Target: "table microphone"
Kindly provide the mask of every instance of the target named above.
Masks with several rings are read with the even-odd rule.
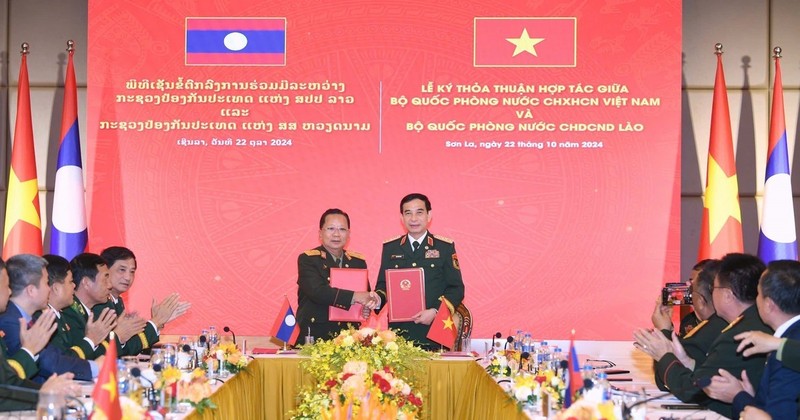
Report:
[[[232,336],[234,345],[236,344],[236,337],[234,331],[229,328],[228,326],[224,326],[223,331],[227,333],[229,332]]]
[[[186,353],[190,354],[194,353],[194,366],[195,368],[199,367],[199,363],[197,351],[189,345],[185,343],[181,349],[181,350]]]
[[[654,400],[660,399],[672,395],[668,391],[643,400],[635,402],[629,406],[623,403],[622,412],[622,417],[624,420],[628,420],[632,418],[632,409],[637,406],[650,402]]]
[[[160,404],[160,399],[155,390],[155,384],[151,380],[146,377],[142,375],[141,369],[137,367],[130,368],[130,373],[133,378],[144,379],[150,386],[145,393],[149,402],[151,410],[157,410]]]
[[[514,337],[512,336],[508,336],[506,340],[506,342],[504,346],[504,350],[506,350],[508,345],[514,342]]]

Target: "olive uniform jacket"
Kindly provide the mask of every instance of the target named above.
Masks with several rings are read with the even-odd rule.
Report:
[[[118,356],[134,356],[139,354],[144,350],[149,348],[159,341],[160,335],[156,327],[152,321],[148,321],[143,331],[132,337],[128,341],[124,343],[124,346],[119,343],[117,344]],[[96,319],[106,307],[113,310],[117,316],[122,316],[125,311],[125,306],[122,298],[117,298],[116,302],[111,297],[104,303],[96,305],[91,309]]]
[[[687,354],[696,362],[695,366],[698,366],[704,362],[712,343],[718,338],[722,330],[729,324],[715,313],[706,320],[702,321],[687,333],[679,337],[679,341],[683,346]],[[659,375],[659,371],[655,370],[655,381],[657,386],[664,391],[668,391],[662,379]],[[672,330],[662,330],[665,336],[669,339],[671,339]]]

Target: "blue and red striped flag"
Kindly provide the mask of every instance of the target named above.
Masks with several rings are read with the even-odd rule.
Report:
[[[758,248],[758,256],[766,263],[775,260],[789,259],[798,260],[796,232],[788,152],[779,51],[776,51],[775,62],[775,75],[766,169],[762,215]]]
[[[58,152],[52,215],[52,231],[50,245],[50,252],[61,256],[69,260],[84,251],[87,243],[88,235],[85,208],[85,195],[77,112],[77,93],[73,59],[74,50],[70,42],[66,77],[65,82],[61,129],[61,139]]]
[[[300,333],[299,325],[297,324],[294,312],[287,297],[284,301],[271,330],[271,335],[290,345],[295,343]]]
[[[33,134],[31,112],[29,80],[27,66],[28,43],[23,45],[20,67],[16,119],[8,183],[2,256],[5,260],[14,255],[24,253],[42,255],[42,241],[38,183]]]
[[[263,65],[284,66],[286,61],[286,18],[186,18],[186,65]]]
[[[577,354],[574,345],[574,329],[570,339],[570,343],[568,359],[568,387],[565,391],[564,402],[564,408],[568,408],[571,404],[575,402],[575,397],[578,392],[583,386],[583,378],[581,372]]]

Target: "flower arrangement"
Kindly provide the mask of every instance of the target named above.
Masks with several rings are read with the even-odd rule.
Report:
[[[391,330],[376,330],[369,328],[356,329],[351,328],[342,332],[333,340],[321,340],[312,345],[302,347],[301,354],[310,357],[301,363],[301,367],[316,379],[317,387],[300,391],[300,402],[293,414],[293,419],[353,419],[358,418],[381,419],[410,419],[418,417],[422,404],[421,394],[413,390],[414,379],[421,377],[422,371],[418,360],[431,358],[432,354],[415,346]]]
[[[524,371],[519,373],[512,378],[512,382],[511,391],[518,404],[528,404],[533,405],[542,404],[546,401],[549,406],[555,409],[560,409],[563,405],[564,393],[568,391],[565,382],[551,370],[544,370],[535,375]]]
[[[192,406],[198,413],[202,414],[205,409],[214,409],[217,407],[210,398],[212,392],[211,386],[204,370],[199,368],[189,372],[183,372],[177,368],[173,367],[168,367],[162,371],[161,376],[155,383],[155,389],[164,390],[166,400],[172,400],[176,402],[185,402]]]
[[[211,366],[215,363],[219,363],[221,361],[223,369],[234,374],[246,368],[248,361],[236,345],[230,342],[220,342],[220,343],[210,348],[204,357],[203,360],[207,367]]]
[[[122,414],[122,420],[149,420],[153,417],[148,413],[146,409],[132,399],[125,396],[120,396],[120,403]]]

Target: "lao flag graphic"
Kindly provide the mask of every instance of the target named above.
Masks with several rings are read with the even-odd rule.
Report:
[[[260,66],[282,66],[286,64],[286,18],[186,18],[186,65],[237,65]]]

